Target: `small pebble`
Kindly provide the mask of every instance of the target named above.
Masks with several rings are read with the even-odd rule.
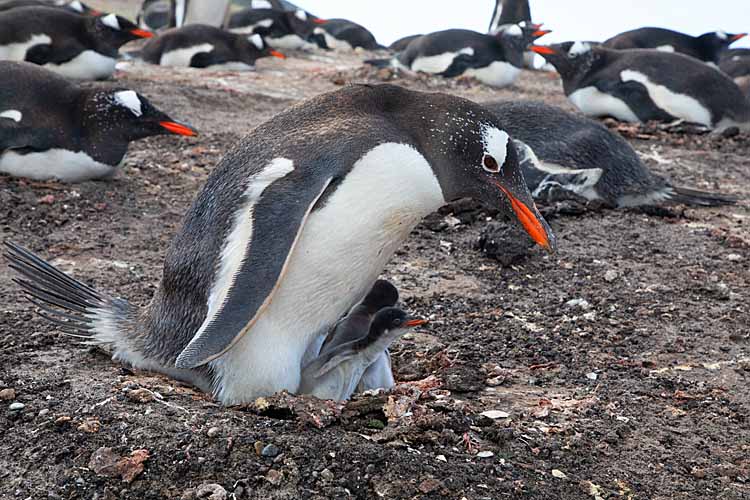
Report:
[[[265,478],[267,481],[274,485],[278,485],[281,482],[282,478],[282,474],[278,471],[274,469],[271,469],[266,473]]]
[[[494,456],[494,453],[490,451],[482,451],[476,454],[476,456],[479,458],[489,458]]]
[[[9,405],[9,409],[12,411],[19,411],[25,408],[25,404],[18,402],[16,402]]]
[[[254,444],[254,447],[256,454],[260,456],[262,453],[263,448],[264,450],[264,443],[260,441],[256,441]]]
[[[335,477],[333,473],[327,468],[325,468],[320,472],[320,476],[324,481],[328,481],[329,482],[333,481]]]
[[[15,399],[16,395],[15,390],[11,388],[5,388],[7,389],[0,390],[0,400],[11,400]]]
[[[278,447],[273,444],[269,444],[262,448],[261,455],[267,457],[274,457],[278,455],[280,451]]]
[[[218,435],[220,431],[221,430],[217,427],[210,427],[207,432],[207,436],[210,438],[212,438]]]
[[[590,379],[591,380],[597,380],[598,376],[595,372],[591,372],[586,374],[586,378]]]
[[[40,410],[38,414],[39,417],[42,417],[48,414],[51,411],[47,408]]]
[[[604,281],[611,282],[618,278],[618,273],[613,270],[609,270],[604,273]]]

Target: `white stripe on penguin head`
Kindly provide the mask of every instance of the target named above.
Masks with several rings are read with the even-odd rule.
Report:
[[[262,38],[259,34],[254,34],[249,37],[248,38],[249,41],[255,45],[258,49],[259,50],[263,50],[264,46],[264,42]]]
[[[129,90],[124,91],[115,92],[114,97],[115,103],[130,110],[136,117],[140,117],[143,114],[141,106],[141,102],[135,91]]]
[[[111,28],[119,31],[121,28],[118,20],[116,14],[109,14],[101,18],[100,18],[103,24]]]
[[[17,110],[11,109],[1,112],[0,113],[0,118],[3,118],[12,120],[16,122],[20,122],[23,116],[21,112]]]

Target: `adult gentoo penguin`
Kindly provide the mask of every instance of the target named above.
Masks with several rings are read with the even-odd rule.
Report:
[[[747,33],[731,34],[721,31],[709,32],[696,37],[668,29],[649,27],[644,27],[619,34],[603,42],[604,47],[621,50],[628,49],[653,49],[670,52],[678,52],[706,62],[718,64],[721,54],[731,44],[747,35]]]
[[[301,394],[310,394],[321,399],[330,399],[339,401],[349,399],[355,391],[365,373],[386,350],[390,344],[411,329],[426,323],[424,319],[410,318],[403,310],[393,307],[388,307],[377,312],[365,336],[340,345],[322,354],[302,369],[300,386],[297,392]]]
[[[650,171],[627,141],[598,122],[540,102],[509,101],[484,104],[488,109],[497,115],[516,144],[527,185],[535,198],[550,201],[571,195],[576,198],[600,202],[609,207],[630,207],[681,203],[700,206],[713,206],[735,203],[735,199],[723,195],[674,186],[666,179]]]
[[[56,7],[66,9],[72,12],[80,14],[96,16],[102,15],[103,13],[77,0],[64,0],[60,1],[46,0],[0,0],[0,12],[15,8],[35,6],[50,7]]]
[[[199,24],[192,24],[177,28],[170,29],[158,37],[148,41],[141,51],[141,57],[149,63],[170,66],[205,68],[209,67],[236,70],[252,70],[256,60],[263,57],[272,56],[284,59],[284,55],[268,46],[259,34],[245,35],[236,34],[211,26]]]
[[[452,95],[416,92],[392,85],[354,85],[307,100],[282,112],[252,131],[216,166],[188,212],[167,253],[162,280],[150,305],[143,309],[84,286],[16,245],[10,245],[10,264],[26,276],[25,288],[43,302],[80,314],[70,326],[84,331],[93,342],[113,345],[115,358],[136,367],[168,373],[212,392],[225,404],[237,403],[282,390],[298,391],[302,356],[321,331],[327,330],[365,295],[393,254],[421,219],[450,200],[471,197],[513,215],[537,243],[551,250],[556,245],[550,229],[535,207],[520,170],[516,149],[497,117],[477,104]]]
[[[315,28],[314,33],[324,37],[328,48],[336,50],[349,50],[360,48],[367,50],[381,50],[386,48],[379,44],[372,33],[364,27],[352,21],[344,19],[328,19],[319,26]]]
[[[417,34],[415,35],[411,35],[403,37],[395,41],[390,45],[388,47],[389,50],[393,52],[399,52],[406,49],[407,46],[414,40],[422,36],[422,34]]]
[[[531,24],[531,14],[528,0],[496,0],[490,25],[487,32],[493,34],[497,32],[500,27],[504,25],[517,24],[524,22]]]
[[[594,46],[584,42],[568,42],[549,46],[535,46],[531,49],[540,54],[556,68],[562,79],[565,93],[571,102],[586,115],[596,117],[610,116],[622,121],[633,122],[684,120],[720,130],[736,125],[745,129],[750,128],[750,104],[745,100],[736,84],[728,77],[715,69],[689,56],[647,49],[617,50]]]
[[[113,74],[119,47],[132,40],[151,37],[151,33],[140,29],[124,18],[111,14],[99,17],[84,16],[61,9],[49,7],[23,7],[0,13],[0,60],[26,61],[43,66],[64,76],[79,79],[99,79],[108,78]]]
[[[244,9],[233,14],[229,19],[228,28],[232,33],[253,34],[261,35],[272,46],[276,48],[295,50],[300,49],[328,48],[325,38],[322,34],[316,33],[314,28],[325,21],[309,16],[302,8],[292,12],[273,9]]]
[[[83,88],[49,71],[32,64],[7,61],[0,61],[0,74],[5,75],[0,84],[0,116],[6,119],[0,119],[0,172],[10,175],[42,180],[55,178],[68,183],[113,176],[125,155],[130,141],[160,134],[197,135],[193,129],[177,122],[151,105],[147,99],[131,90]]]

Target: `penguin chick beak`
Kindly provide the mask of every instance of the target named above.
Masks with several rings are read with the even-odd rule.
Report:
[[[534,52],[543,56],[546,55],[553,55],[557,53],[555,50],[547,46],[533,45],[529,49]]]
[[[729,38],[730,42],[734,42],[743,38],[747,36],[749,34],[747,33],[739,33],[741,34],[736,34],[732,36]]]
[[[131,30],[130,29],[130,33],[141,38],[151,38],[155,36],[152,32],[145,30],[136,28]]]
[[[269,52],[271,56],[281,59],[286,59],[287,57],[286,55],[278,51],[274,50],[270,50],[270,52]]]
[[[507,197],[516,216],[523,227],[534,241],[552,254],[556,249],[556,239],[549,226],[536,208],[532,200],[530,200],[530,207],[515,196],[504,186],[499,182],[493,179],[491,182],[497,186]]]
[[[426,319],[412,319],[408,320],[404,323],[406,327],[412,328],[426,324],[429,321]]]
[[[187,136],[196,136],[198,135],[197,131],[193,128],[187,125],[171,121],[160,121],[159,124],[160,126],[168,131],[173,134]]]

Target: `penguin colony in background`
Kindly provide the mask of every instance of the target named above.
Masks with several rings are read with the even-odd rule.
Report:
[[[142,308],[77,281],[16,243],[6,242],[7,258],[35,309],[65,332],[109,348],[117,361],[189,382],[229,405],[284,390],[335,399],[395,385],[388,347],[409,329],[425,324],[398,307],[398,289],[378,276],[417,222],[449,201],[470,196],[514,219],[538,245],[554,252],[556,239],[533,203],[571,199],[615,208],[679,203],[702,207],[735,203],[734,197],[678,186],[650,171],[626,141],[594,120],[541,103],[508,101],[480,105],[451,95],[411,91],[395,85],[354,85],[300,103],[259,126],[224,156],[197,195],[166,254],[161,281],[150,304]],[[549,32],[532,22],[528,0],[497,0],[487,33],[453,29],[404,37],[385,49],[365,27],[344,19],[322,19],[285,0],[254,0],[249,8],[227,15],[224,27],[186,21],[190,0],[145,0],[136,24],[113,14],[99,12],[78,1],[0,0],[0,73],[11,76],[0,82],[0,173],[13,176],[72,183],[115,176],[131,141],[159,134],[194,136],[198,131],[158,110],[133,89],[83,86],[74,81],[112,78],[121,45],[142,38],[148,40],[129,54],[155,65],[230,70],[252,69],[262,56],[285,57],[279,50],[391,50],[367,63],[447,78],[467,75],[495,88],[516,84],[530,52],[539,54],[558,70],[566,96],[583,114],[632,122],[685,120],[718,130],[749,127],[750,106],[738,86],[750,78],[750,53],[728,46],[745,35],[714,32],[695,37],[653,27],[630,31],[599,44],[577,41],[543,47],[533,42]]]

